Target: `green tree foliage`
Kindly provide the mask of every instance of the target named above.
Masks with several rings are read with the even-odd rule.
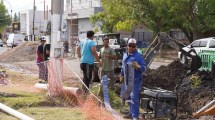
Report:
[[[171,29],[181,29],[186,35],[190,41],[191,42],[195,39],[202,37],[204,33],[213,30],[215,30],[215,24],[214,20],[215,16],[215,10],[213,6],[215,5],[215,1],[213,0],[132,0],[133,3],[132,3],[135,9],[135,13],[136,19],[141,21],[143,23],[149,28],[155,31],[155,33],[162,31],[167,31]]]
[[[5,7],[1,2],[0,4],[0,32],[8,25],[10,24],[10,18],[8,14],[7,15],[7,11]]]
[[[94,24],[97,21],[102,21],[103,25],[102,28],[103,32],[111,32],[115,30],[120,30],[131,31],[133,25],[140,23],[144,24],[147,27],[152,30],[156,33],[161,32],[165,32],[171,29],[181,29],[186,35],[191,43],[195,39],[202,37],[206,33],[210,31],[215,31],[215,10],[214,8],[215,4],[215,0],[101,0],[104,10],[104,12],[99,13],[91,17],[91,20]]]
[[[18,18],[17,13],[15,13],[14,16],[14,22],[18,22],[19,20],[19,16]]]
[[[133,18],[133,9],[131,5],[130,7],[130,0],[101,0],[103,6],[104,12],[101,12],[95,15],[90,18],[92,23],[94,24],[98,21],[100,21],[103,23],[102,28],[101,26],[103,32],[112,32],[117,30],[121,30],[130,31],[133,25],[137,23],[138,22],[134,19]],[[128,23],[130,24],[127,24]]]
[[[18,14],[18,20],[20,23],[20,11]]]
[[[133,3],[132,4],[134,9],[135,19],[140,21],[141,23],[145,24],[148,28],[152,30],[156,33],[160,32],[161,31],[165,31],[169,29],[168,24],[170,25],[171,23],[171,19],[169,15],[169,11],[170,7],[168,3],[168,0],[135,0],[131,2]]]
[[[182,30],[190,41],[191,42],[195,39],[203,37],[204,33],[215,30],[215,25],[214,21],[215,15],[212,15],[215,13],[215,9],[212,7],[215,5],[215,1],[213,0],[166,0],[167,4],[169,4],[168,16],[170,16],[167,18],[171,18],[172,22],[171,24],[167,24],[169,28],[178,28]]]

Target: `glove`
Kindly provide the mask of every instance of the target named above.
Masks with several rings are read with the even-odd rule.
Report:
[[[119,80],[121,84],[124,80],[124,76],[119,76]]]
[[[137,62],[133,62],[132,65],[133,68],[136,69],[136,70],[141,68],[141,67]]]

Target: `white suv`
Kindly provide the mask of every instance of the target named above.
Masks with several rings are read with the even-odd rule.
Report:
[[[194,41],[189,45],[183,48],[182,49],[186,51],[188,51],[192,48],[195,49],[195,50],[197,54],[203,50],[215,50],[215,37],[208,37],[210,38],[205,38],[196,40]],[[187,63],[187,60],[185,55],[181,54],[180,50],[178,53],[178,57],[183,64]]]

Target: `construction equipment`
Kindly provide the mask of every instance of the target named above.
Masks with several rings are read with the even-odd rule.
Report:
[[[202,66],[201,66],[200,70],[209,71],[211,72],[211,77],[214,78],[215,78],[215,51],[213,50],[203,50],[198,54],[200,57],[202,62]]]
[[[166,90],[158,88],[154,89],[144,88],[145,89],[143,93],[144,94],[144,98],[141,98],[141,107],[146,113],[144,114],[149,116],[148,117],[152,115],[155,115],[152,117],[156,118],[169,118],[174,120],[177,115],[177,96],[171,91]]]
[[[175,39],[169,36],[168,34],[162,32],[158,34],[154,40],[149,46],[145,53],[144,52],[144,56],[147,66],[148,67],[149,67],[154,59],[158,52],[162,47],[164,44],[168,44],[173,48],[175,48],[181,52],[186,56],[190,58],[191,58],[191,63],[187,65],[191,71],[193,71],[197,70],[201,67],[202,63],[201,64],[201,59],[197,54],[194,49],[190,49],[189,51],[185,51],[185,50],[181,48],[185,47],[185,45],[181,43],[180,43]]]
[[[144,88],[143,95],[144,93],[144,98],[141,98],[141,108],[145,110],[143,111],[146,111],[145,115],[149,115],[150,117],[159,118],[169,118],[174,120],[177,116],[177,96],[171,91],[169,91],[162,89],[159,88],[155,89]],[[190,64],[187,64],[188,69],[192,71],[190,72],[198,70],[201,66],[201,58],[199,57],[194,49],[190,49],[189,51],[185,51],[185,50],[181,48],[185,47],[185,45],[181,43],[180,43],[175,39],[169,36],[168,34],[164,33],[159,33],[154,40],[149,46],[144,55],[145,61],[148,69],[149,67],[160,49],[161,49],[164,44],[168,44],[172,47],[177,49],[178,50],[184,55],[190,58],[191,58],[191,60]],[[148,113],[151,112],[150,114]],[[147,118],[150,119],[152,118]]]

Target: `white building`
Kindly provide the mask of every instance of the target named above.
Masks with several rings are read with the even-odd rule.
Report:
[[[20,32],[25,35],[29,36],[29,38],[27,39],[31,40],[30,36],[33,34],[33,10],[23,10],[25,11],[20,11]],[[41,11],[36,10],[35,12],[34,29],[34,34],[35,36],[39,36],[43,35],[43,32],[46,31],[47,20],[48,20],[50,16],[51,18],[50,12],[48,15],[47,12]],[[45,18],[44,16],[45,13]]]
[[[68,27],[70,30],[70,38],[72,42],[78,38],[81,40],[84,38],[86,38],[86,32],[89,30],[94,30],[95,28],[90,21],[90,16],[102,11],[103,11],[102,5],[100,0],[72,0],[72,2],[71,4],[71,0],[66,0],[66,10],[64,14],[65,15],[65,19],[67,19],[69,24],[68,23]],[[71,9],[72,7],[72,11]]]

